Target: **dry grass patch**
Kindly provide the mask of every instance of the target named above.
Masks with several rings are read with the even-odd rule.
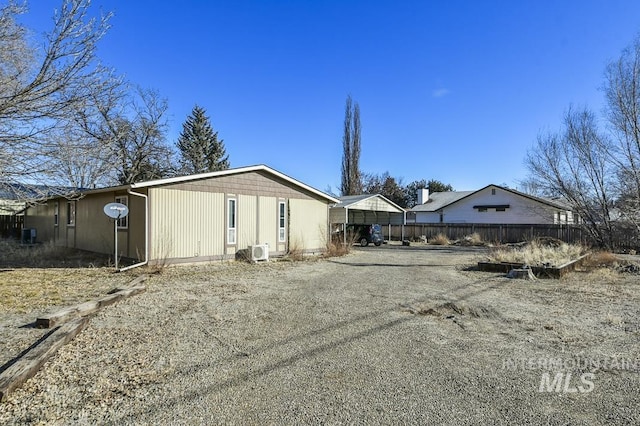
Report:
[[[339,257],[344,256],[350,253],[354,244],[355,240],[347,240],[346,244],[340,237],[333,237],[326,245],[326,249],[323,255],[324,258]]]
[[[441,234],[438,234],[433,238],[429,240],[429,243],[433,245],[449,245],[452,243],[446,235],[439,233]]]
[[[582,266],[589,269],[608,268],[615,268],[620,266],[620,260],[613,253],[609,252],[601,251],[593,253],[587,258],[583,261]]]
[[[0,313],[4,314],[17,313],[25,313],[36,310],[41,310],[51,306],[66,306],[84,302],[104,295],[110,290],[118,286],[122,286],[134,279],[135,275],[114,273],[112,269],[102,268],[82,269],[78,268],[68,269],[50,269],[20,268],[22,269],[4,270],[0,271]]]
[[[526,244],[514,247],[501,247],[493,249],[489,255],[489,262],[519,263],[531,266],[537,266],[558,267],[564,264],[577,259],[586,253],[585,247],[578,245],[562,243],[547,244],[537,240],[535,240]]]
[[[480,246],[484,245],[484,242],[482,238],[479,233],[476,232],[466,236],[461,240],[460,240],[459,244],[467,246]]]
[[[111,260],[108,256],[57,246],[52,242],[33,245],[24,245],[12,240],[0,240],[0,252],[2,256],[0,259],[0,268],[5,268],[28,267],[34,268],[51,267],[96,267],[109,266]]]

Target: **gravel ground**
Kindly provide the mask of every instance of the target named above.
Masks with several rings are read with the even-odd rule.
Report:
[[[151,280],[147,292],[100,311],[84,332],[58,352],[37,375],[0,405],[0,423],[109,424],[326,424],[639,424],[640,399],[640,280],[637,275],[573,274],[564,280],[512,281],[500,275],[472,270],[483,250],[468,248],[383,246],[359,249],[346,257],[297,263],[273,262],[251,265],[239,263],[174,268]],[[542,380],[552,381],[557,373],[563,376],[557,392],[539,392]]]

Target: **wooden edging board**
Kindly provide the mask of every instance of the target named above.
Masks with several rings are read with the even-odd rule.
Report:
[[[65,308],[54,313],[40,317],[36,319],[36,327],[41,328],[51,328],[68,320],[75,317],[88,315],[95,312],[101,308],[112,304],[124,298],[129,297],[144,292],[147,288],[139,284],[148,278],[143,275],[131,282],[129,287],[115,288],[110,294],[99,299],[83,303],[70,307]]]
[[[89,317],[82,317],[62,325],[59,327],[43,341],[25,354],[17,361],[0,374],[0,402],[4,402],[8,394],[20,386],[27,380],[35,375],[42,365],[52,356],[56,353],[58,349],[67,343],[83,330],[89,321]]]
[[[94,301],[86,302],[57,312],[51,315],[37,319],[36,324],[40,326],[46,324],[46,328],[53,327],[57,324],[65,323],[58,326],[47,335],[45,339],[22,354],[5,370],[0,373],[0,402],[4,402],[8,394],[20,386],[27,380],[35,375],[45,362],[56,353],[58,349],[70,341],[85,328],[88,323],[90,314],[105,306],[112,304],[119,300],[145,291],[146,287],[140,284],[149,277],[144,275],[135,279],[126,287],[114,289],[109,295]]]
[[[560,278],[569,272],[574,270],[578,264],[591,254],[587,253],[572,261],[566,263],[558,267],[537,267],[535,266],[530,268],[533,274],[538,278]],[[510,270],[523,268],[524,264],[520,263],[496,262],[478,262],[478,266],[479,270],[487,272],[501,272],[508,273]]]

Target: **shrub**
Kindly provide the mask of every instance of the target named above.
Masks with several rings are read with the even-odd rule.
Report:
[[[563,243],[557,244],[547,244],[534,240],[526,244],[515,247],[501,248],[494,249],[489,256],[489,260],[493,262],[497,262],[520,263],[532,266],[553,266],[557,267],[576,259],[586,252],[584,246]]]
[[[430,240],[429,243],[435,245],[450,245],[451,243],[447,236],[441,233],[440,233]]]
[[[340,238],[340,235],[337,235],[329,241],[326,245],[326,249],[323,256],[328,258],[333,257],[338,257],[346,255],[350,252],[354,242],[348,239],[346,243]]]
[[[463,246],[464,245],[470,245],[475,246],[484,245],[484,243],[481,236],[476,232],[471,234],[464,237],[462,241]]]

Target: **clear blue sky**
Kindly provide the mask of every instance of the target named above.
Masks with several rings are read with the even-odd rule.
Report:
[[[322,190],[339,188],[345,98],[349,93],[360,106],[362,126],[361,170],[368,173],[388,173],[406,183],[420,179],[437,179],[459,190],[477,189],[492,183],[514,186],[527,175],[522,160],[542,130],[558,130],[563,112],[572,104],[602,110],[602,87],[605,63],[616,58],[640,31],[640,0],[425,1],[355,1],[345,0],[233,1],[93,0],[93,8],[114,12],[111,29],[100,45],[99,58],[135,83],[158,90],[169,101],[170,143],[174,144],[186,117],[196,103],[205,108],[228,151],[232,167],[263,163]],[[26,24],[43,29],[59,0],[31,0]]]

